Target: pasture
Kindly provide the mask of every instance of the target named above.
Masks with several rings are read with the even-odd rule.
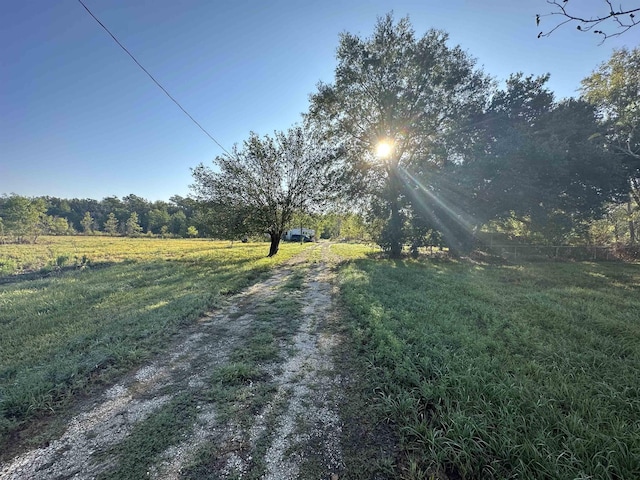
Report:
[[[446,474],[451,478],[640,479],[640,265],[617,263],[567,263],[476,264],[447,261],[380,260],[370,258],[355,246],[333,245],[334,253],[351,259],[340,267],[339,281],[343,306],[347,314],[356,358],[364,372],[373,403],[376,420],[389,422],[397,433],[400,453],[395,469],[405,478],[426,478]]]

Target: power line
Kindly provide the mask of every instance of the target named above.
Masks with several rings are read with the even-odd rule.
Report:
[[[127,49],[113,34],[90,10],[83,2],[82,0],[78,0],[78,1],[88,13],[111,37],[132,59],[151,79],[196,125],[216,144],[225,152],[229,155],[231,155],[229,151],[222,146],[202,125],[194,119],[170,93],[161,85],[145,67],[141,65],[139,61]]]

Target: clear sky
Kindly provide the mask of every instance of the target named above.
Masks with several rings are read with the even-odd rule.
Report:
[[[474,57],[486,72],[501,82],[511,73],[551,74],[550,87],[559,98],[577,95],[580,80],[609,58],[613,48],[640,45],[640,28],[600,45],[598,35],[577,32],[574,26],[565,26],[548,38],[536,39],[535,14],[551,11],[545,0],[420,0],[416,1],[342,0],[305,1],[301,0],[84,0],[90,9],[161,83],[227,150],[244,140],[252,130],[262,135],[285,129],[298,122],[318,81],[331,82],[336,64],[335,53],[341,31],[370,36],[377,18],[392,10],[396,19],[408,15],[418,35],[433,27],[449,32],[451,45],[459,44]],[[0,4],[0,194],[100,199],[133,193],[153,201],[189,193],[190,169],[200,163],[208,163],[223,151],[195,126],[133,62],[75,0],[2,0]],[[596,12],[603,0],[580,0],[585,12]]]

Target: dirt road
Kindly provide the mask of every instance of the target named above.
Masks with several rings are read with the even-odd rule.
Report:
[[[189,478],[262,478],[267,479],[338,478],[343,469],[340,446],[341,422],[338,413],[341,377],[335,372],[331,352],[340,340],[327,326],[333,316],[332,291],[333,287],[328,245],[315,245],[277,270],[270,278],[229,299],[223,308],[204,317],[154,361],[132,373],[81,407],[62,436],[45,447],[29,451],[0,466],[0,479],[48,479],[153,478],[166,479]]]

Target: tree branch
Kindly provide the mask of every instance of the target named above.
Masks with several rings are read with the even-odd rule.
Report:
[[[640,7],[624,9],[621,4],[618,8],[613,6],[611,0],[603,0],[603,8],[607,7],[607,13],[602,13],[592,17],[588,17],[570,12],[568,6],[570,0],[564,0],[561,2],[557,0],[547,0],[547,3],[552,6],[555,10],[547,14],[536,14],[536,25],[540,25],[542,17],[546,17],[559,16],[565,19],[549,30],[539,32],[538,38],[544,37],[548,37],[559,28],[569,23],[577,23],[576,29],[582,32],[587,32],[591,31],[602,36],[601,44],[609,38],[621,35],[639,24],[640,20],[636,18],[636,13],[640,12]],[[612,32],[609,28],[606,32],[600,26],[607,22],[618,24],[613,26],[618,30]]]

